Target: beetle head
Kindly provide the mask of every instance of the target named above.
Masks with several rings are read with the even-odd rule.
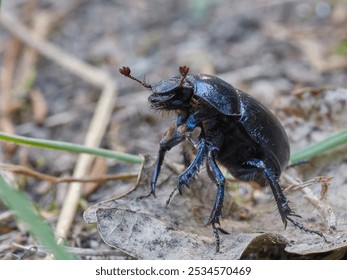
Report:
[[[164,80],[163,80],[151,85],[132,76],[131,72],[129,67],[124,67],[119,69],[120,73],[138,82],[143,86],[150,89],[152,92],[148,99],[153,109],[172,110],[178,109],[182,109],[186,108],[190,106],[190,99],[194,91],[194,87],[187,77],[189,70],[189,68],[185,66],[178,68],[182,76],[178,76]]]

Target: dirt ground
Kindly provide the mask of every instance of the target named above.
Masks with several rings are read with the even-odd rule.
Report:
[[[147,101],[148,93],[138,84],[120,75],[118,69],[124,65],[129,66],[137,77],[153,82],[177,75],[179,66],[186,65],[195,73],[205,73],[219,76],[236,87],[253,95],[276,114],[286,129],[293,153],[346,128],[347,80],[347,2],[342,0],[312,1],[241,0],[197,1],[170,0],[132,1],[102,0],[98,1],[6,0],[2,4],[3,18],[0,25],[0,54],[1,76],[0,103],[1,131],[36,138],[42,138],[82,144],[92,137],[99,138],[92,145],[136,155],[151,155],[151,160],[156,156],[160,137],[175,119],[174,115],[162,115],[151,110]],[[149,191],[145,178],[152,168],[142,170],[141,183],[135,189],[136,177],[142,166],[109,159],[100,159],[92,162],[79,176],[102,176],[108,174],[132,174],[131,179],[109,181],[101,184],[90,183],[81,185],[81,193],[71,211],[72,224],[63,237],[68,248],[83,259],[252,258],[258,259],[277,258],[287,259],[304,258],[346,258],[347,221],[346,208],[347,167],[346,144],[335,151],[316,158],[312,164],[291,170],[301,180],[309,180],[318,176],[333,176],[326,198],[321,199],[334,213],[331,220],[315,209],[300,191],[290,194],[290,199],[308,227],[322,230],[330,241],[328,246],[318,237],[302,232],[290,225],[285,231],[272,199],[269,190],[255,190],[246,184],[231,182],[229,188],[229,207],[221,226],[231,234],[221,236],[221,254],[214,254],[214,241],[211,229],[203,223],[209,214],[215,187],[208,179],[203,168],[200,178],[183,196],[174,196],[167,210],[164,204],[176,183],[173,163],[182,163],[181,149],[175,148],[168,155],[156,199],[152,197],[138,201],[136,197]],[[25,166],[42,173],[60,177],[77,175],[78,155],[46,149],[38,149],[1,143],[0,162]],[[0,204],[0,259],[38,259],[49,258],[49,254],[28,233],[26,229],[4,205]],[[66,183],[54,184],[45,180],[16,174],[12,177],[18,186],[33,202],[42,216],[57,230],[70,185]],[[322,194],[320,183],[311,188],[316,198]],[[22,25],[29,29],[28,39],[18,31]],[[90,123],[97,111],[102,116],[93,127]],[[106,99],[105,108],[97,109],[102,98]],[[50,53],[51,45],[60,51]]]

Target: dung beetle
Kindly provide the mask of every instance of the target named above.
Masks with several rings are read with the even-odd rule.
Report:
[[[151,192],[155,197],[156,184],[166,152],[183,141],[192,141],[192,133],[197,127],[201,131],[195,144],[196,148],[195,158],[183,173],[178,176],[178,190],[181,195],[184,186],[189,187],[189,183],[205,160],[208,175],[218,188],[215,200],[209,220],[216,240],[216,251],[219,252],[220,240],[216,224],[220,224],[222,213],[224,194],[225,178],[220,169],[217,162],[224,166],[238,180],[247,182],[252,181],[263,187],[269,184],[275,199],[281,218],[286,228],[288,221],[305,232],[312,233],[324,237],[321,232],[309,229],[297,221],[292,217],[300,217],[290,208],[288,199],[284,194],[279,184],[279,177],[289,163],[290,149],[287,135],[282,125],[272,112],[252,96],[234,87],[228,83],[217,77],[205,74],[188,74],[190,68],[183,66],[179,68],[180,75],[153,84],[149,84],[132,76],[129,67],[123,67],[119,69],[120,73],[138,82],[153,92],[148,99],[153,109],[177,112],[177,120],[164,135],[160,142],[160,146],[151,181]]]

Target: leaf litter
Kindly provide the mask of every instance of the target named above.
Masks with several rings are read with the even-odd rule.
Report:
[[[92,206],[84,212],[84,218],[89,223],[96,223],[100,235],[105,243],[137,259],[269,259],[277,258],[282,259],[317,258],[328,257],[335,258],[347,249],[347,214],[343,211],[346,200],[337,204],[335,199],[343,189],[343,185],[338,186],[334,184],[331,188],[327,188],[324,184],[330,183],[331,178],[319,177],[308,182],[298,182],[296,189],[288,196],[296,212],[303,217],[300,221],[310,228],[323,231],[328,242],[318,236],[305,233],[289,224],[285,230],[269,191],[266,189],[264,198],[247,205],[253,213],[245,219],[229,214],[221,220],[221,228],[226,234],[221,233],[221,253],[215,253],[215,240],[210,226],[206,224],[208,216],[208,209],[212,208],[212,203],[207,204],[204,200],[208,195],[213,196],[217,188],[206,178],[200,178],[192,183],[190,189],[185,189],[182,196],[176,195],[167,206],[166,202],[176,185],[177,176],[167,164],[163,168],[157,190],[156,197],[139,198],[149,193],[149,182],[155,159],[146,156],[139,179],[135,188],[124,196],[102,202]],[[323,194],[314,203],[310,203],[300,190],[309,187],[310,193],[317,192]],[[326,204],[323,208],[332,210],[333,218],[330,219],[318,212],[319,207],[315,207],[315,203]],[[231,196],[236,198],[241,196],[238,189],[232,191]],[[246,206],[233,201],[232,204],[242,207]],[[337,226],[335,218],[335,211],[337,215]],[[201,219],[201,215],[206,215],[205,219]]]
[[[138,6],[117,1],[46,1],[37,1],[36,11],[12,1],[17,8],[13,11],[21,23],[23,15],[34,20],[41,11],[48,12],[57,20],[47,39],[74,56],[90,62],[99,69],[112,73],[121,65],[131,65],[154,81],[173,75],[173,64],[191,66],[194,71],[214,74],[258,97],[279,116],[289,135],[292,151],[300,150],[346,127],[346,55],[334,55],[334,50],[345,41],[346,4],[341,1],[330,2],[331,14],[323,18],[315,13],[318,4],[313,1],[255,1],[220,1],[201,10],[200,17],[191,18],[191,10],[184,1],[168,1],[168,6],[159,1],[149,1]],[[168,168],[161,176],[162,183],[158,190],[158,198],[136,199],[149,192],[148,182],[142,181],[137,185],[121,181],[103,184],[86,198],[88,205],[115,195],[119,199],[100,203],[90,208],[85,215],[90,222],[99,223],[100,236],[107,242],[107,236],[114,236],[112,246],[122,250],[134,258],[233,258],[250,259],[281,258],[346,258],[346,176],[347,172],[346,149],[345,145],[336,150],[313,159],[310,165],[297,167],[297,174],[292,175],[305,183],[318,177],[333,177],[325,196],[321,199],[322,184],[312,185],[307,188],[318,203],[327,203],[335,217],[336,231],[330,231],[334,223],[329,224],[328,215],[321,212],[301,189],[288,195],[297,213],[304,217],[300,221],[310,228],[322,230],[330,243],[326,243],[318,237],[301,232],[290,225],[284,230],[269,190],[252,190],[248,185],[232,182],[228,187],[231,199],[226,202],[225,216],[220,225],[230,234],[221,234],[222,242],[221,254],[214,254],[214,239],[207,221],[216,189],[203,173],[182,196],[174,195],[166,209],[166,202],[176,185],[177,168]],[[4,114],[0,126],[6,131],[39,138],[56,139],[81,143],[99,94],[91,85],[99,86],[97,75],[87,83],[54,63],[41,59],[34,65],[36,77],[27,93],[38,88],[42,94],[43,102],[13,99],[0,101],[2,114],[12,107],[10,114]],[[155,154],[159,137],[167,125],[167,121],[149,112],[145,93],[133,94],[139,89],[128,84],[116,75],[111,77],[119,82],[119,96],[104,143],[106,147],[131,153]],[[70,175],[76,160],[73,155],[33,149],[28,152],[22,147],[0,150],[0,158],[11,155],[11,163],[24,165],[28,163],[36,169],[59,176]],[[136,243],[133,237],[142,237],[133,232],[126,244],[119,244],[117,237],[127,236],[120,230],[118,235],[101,233],[101,225],[115,231],[127,228],[124,224],[108,226],[107,220],[114,216],[127,218],[139,225],[145,221],[150,228],[169,237],[161,242],[181,242],[179,237],[192,241],[179,243],[170,253],[158,245],[142,250],[143,242]],[[114,249],[104,244],[93,226],[86,225],[81,218],[83,207],[77,211],[67,242],[85,251],[84,258],[96,258],[91,252],[107,252],[109,258],[116,257],[108,254]],[[10,218],[0,217],[0,221],[6,230],[10,224],[10,232],[1,236],[0,258],[15,258],[24,251],[11,245],[15,242],[27,247],[37,243],[10,214]],[[64,192],[65,185],[42,194],[36,187],[37,180],[27,180],[24,190],[33,198],[42,212],[47,211],[53,215],[48,205],[60,205],[64,195],[55,195]],[[18,47],[11,46],[5,50],[3,61],[6,68],[1,98],[22,83],[14,83],[19,65]],[[130,167],[108,162],[109,172],[114,173],[136,171]],[[23,45],[3,28],[0,33],[3,45],[12,40],[19,46]],[[171,166],[178,161],[173,151],[169,156]],[[121,209],[111,213],[101,216],[103,209]],[[150,170],[141,174],[144,180],[152,175]],[[1,206],[1,214],[6,214],[7,209]],[[36,110],[37,120],[32,117]]]

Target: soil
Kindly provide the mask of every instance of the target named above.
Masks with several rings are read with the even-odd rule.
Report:
[[[110,74],[117,86],[112,112],[106,133],[102,136],[101,147],[131,154],[156,156],[160,138],[175,119],[175,114],[163,115],[151,110],[147,101],[148,93],[138,84],[119,74],[118,69],[123,66],[129,66],[136,77],[152,83],[178,74],[179,65],[187,65],[193,73],[205,73],[219,76],[236,87],[255,96],[276,114],[286,129],[293,152],[303,149],[345,128],[347,96],[347,3],[343,1],[250,0],[186,1],[179,0],[127,1],[108,0],[92,1],[13,0],[4,2],[2,9],[12,14],[17,20],[36,32],[41,28],[34,25],[37,15],[44,13],[53,19],[48,32],[43,38],[74,57]],[[100,88],[40,53],[27,67],[24,53],[30,49],[13,37],[12,32],[0,24],[0,62],[3,70],[0,113],[6,120],[1,125],[0,130],[24,136],[83,144],[92,117],[101,93]],[[189,244],[191,238],[204,247],[197,253],[193,249],[177,254],[158,255],[141,252],[136,242],[123,249],[117,241],[104,240],[101,224],[87,224],[83,216],[84,211],[97,203],[121,196],[120,205],[124,208],[129,201],[134,202],[136,195],[146,193],[148,187],[144,184],[141,190],[124,197],[119,194],[129,191],[135,184],[135,180],[118,180],[91,186],[89,192],[81,197],[72,227],[65,242],[83,259],[182,258],[196,258],[214,250],[212,233],[208,227],[200,226],[196,221],[209,214],[205,198],[187,200],[200,194],[191,190],[181,202],[177,202],[181,197],[176,195],[171,206],[172,216],[160,213],[160,207],[165,208],[166,192],[159,195],[157,199],[130,205],[122,215],[151,215],[164,223],[144,217],[146,221],[160,228],[169,226],[182,231]],[[248,233],[241,242],[244,246],[235,253],[223,254],[220,258],[322,258],[327,256],[346,258],[346,244],[338,242],[324,251],[303,248],[283,250],[287,241],[305,236],[305,232],[295,237],[293,228],[285,231],[267,190],[252,190],[246,185],[232,183],[233,210],[223,225],[241,240],[242,232]],[[302,180],[308,180],[317,176],[334,176],[328,197],[338,221],[337,232],[345,237],[347,227],[345,209],[347,197],[342,191],[346,186],[346,145],[337,151],[315,159],[315,166],[298,168],[296,175]],[[37,171],[59,177],[72,176],[78,155],[65,152],[21,146],[14,148],[1,142],[0,162],[25,166]],[[0,203],[0,259],[41,259],[49,256],[28,233],[26,229],[4,205]],[[66,183],[54,184],[34,178],[16,175],[12,179],[33,202],[43,217],[55,228],[68,187]],[[140,166],[109,159],[93,166],[94,175],[116,174],[126,172],[140,172]],[[258,213],[268,213],[276,222],[278,227],[269,226],[269,233],[263,238],[268,246],[276,241],[278,252],[271,247],[271,253],[260,251],[258,232],[267,229],[266,221],[255,219],[253,226],[244,228]],[[317,220],[324,232],[329,232],[318,214],[301,207],[306,201],[300,193],[290,199],[300,210],[303,220],[314,227]],[[181,148],[174,148],[165,161],[170,165],[182,162]],[[168,186],[168,194],[176,186],[167,170]],[[213,186],[202,169],[201,181]],[[207,210],[197,213],[198,206],[205,205]],[[159,248],[155,244],[147,250],[152,253]],[[13,65],[12,77],[4,74]],[[338,249],[344,252],[337,256],[332,253]],[[319,185],[312,189],[319,195]],[[225,240],[224,253],[230,242]],[[174,243],[177,248],[188,244]],[[27,252],[36,245],[39,250]],[[30,76],[23,75],[29,69]]]

